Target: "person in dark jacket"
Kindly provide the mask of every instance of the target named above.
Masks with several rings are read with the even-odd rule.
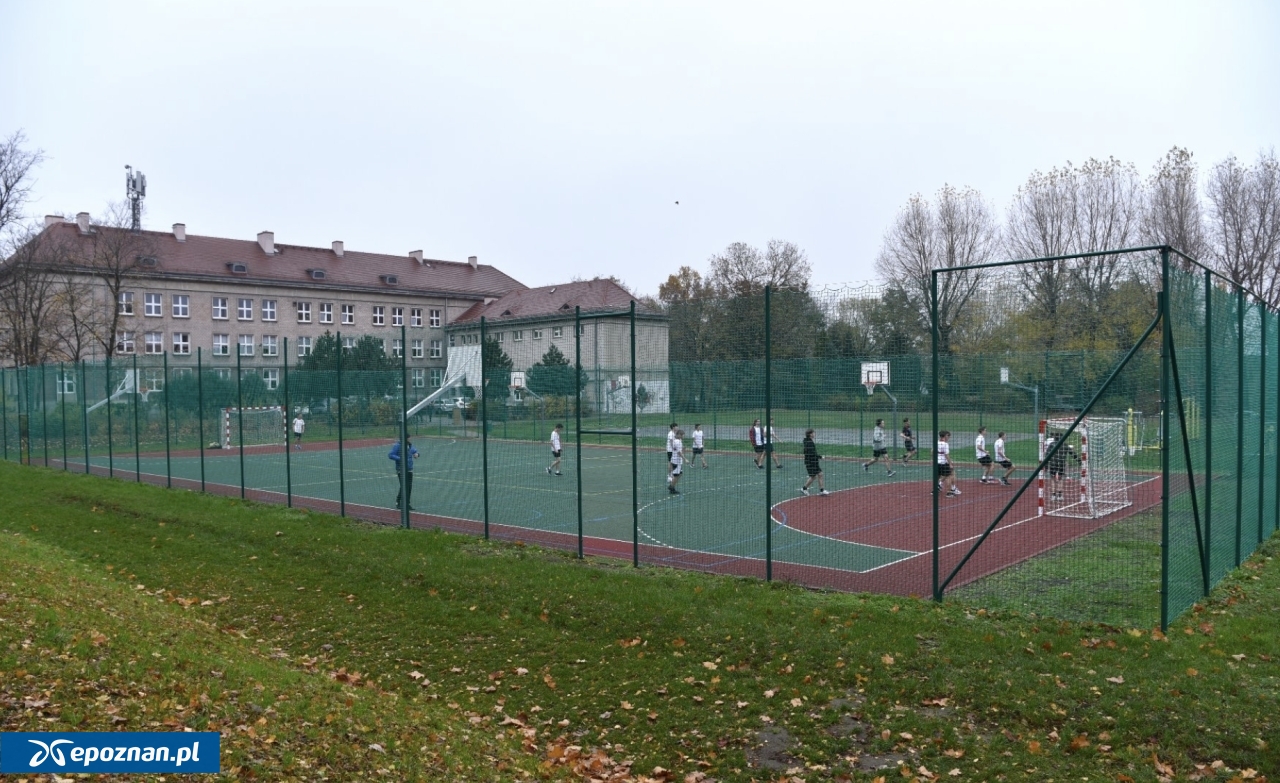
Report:
[[[395,442],[387,457],[396,464],[396,474],[401,487],[397,495],[395,503],[395,508],[401,508],[402,499],[410,512],[414,510],[410,502],[413,478],[414,460],[419,456],[419,452],[411,443],[407,436],[404,441],[407,452],[403,473],[400,468],[402,452],[400,442]]]
[[[817,452],[814,437],[815,431],[811,428],[806,430],[803,442],[803,458],[808,478],[799,491],[804,495],[809,495],[809,488],[816,479],[819,490],[819,495],[825,496],[831,494],[824,488],[824,477],[820,464],[821,456]]]

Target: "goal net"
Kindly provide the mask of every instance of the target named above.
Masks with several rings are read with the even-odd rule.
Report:
[[[266,445],[287,445],[287,424],[283,407],[279,406],[237,408],[233,407],[223,408],[222,445],[224,449]]]
[[[1053,456],[1038,477],[1038,491],[1041,514],[1082,518],[1097,518],[1131,505],[1129,484],[1125,463],[1127,420],[1120,418],[1085,417]],[[1040,460],[1042,464],[1049,452],[1064,436],[1075,419],[1049,419],[1040,421]]]

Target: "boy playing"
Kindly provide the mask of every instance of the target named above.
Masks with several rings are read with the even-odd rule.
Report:
[[[980,427],[975,438],[975,452],[978,463],[983,466],[983,473],[980,478],[980,483],[985,484],[989,482],[994,483],[995,480],[993,476],[994,462],[992,458],[986,449],[985,432],[985,427]]]
[[[1009,478],[1013,473],[1015,469],[1014,464],[1007,458],[1005,450],[1005,432],[999,431],[994,445],[995,459],[997,464],[1006,469],[1005,474],[1001,477],[1000,482],[1006,486],[1011,486]]]
[[[305,429],[305,421],[302,416],[301,412],[298,412],[292,422],[292,427],[295,438],[295,450],[301,450],[301,443]]]
[[[546,468],[548,475],[552,474],[558,476],[562,475],[560,470],[561,464],[562,450],[560,433],[564,425],[557,423],[555,426],[551,435],[551,445],[554,462]]]
[[[803,448],[804,462],[808,478],[800,490],[803,495],[808,496],[810,486],[816,478],[819,488],[819,495],[829,495],[829,491],[825,490],[823,472],[820,466],[821,455],[817,453],[814,438],[814,430],[811,428],[806,430],[803,442]]]
[[[960,490],[956,487],[951,463],[949,457],[949,441],[951,433],[947,430],[942,430],[939,434],[936,453],[936,466],[938,477],[938,489],[947,489],[946,496],[953,497],[961,495]]]
[[[680,478],[682,474],[683,458],[683,438],[684,434],[683,430],[678,429],[674,431],[674,438],[672,442],[671,473],[668,478],[668,489],[671,494],[680,494],[677,487]]]
[[[903,419],[902,434],[904,441],[904,446],[905,452],[902,458],[903,464],[907,464],[910,459],[917,453],[913,431],[908,417]]]
[[[870,466],[879,462],[884,458],[886,464],[887,476],[893,476],[894,472],[889,465],[887,457],[888,451],[885,445],[884,419],[877,419],[873,433],[873,459],[863,465],[865,472],[869,472]]]
[[[693,454],[695,458],[701,458],[701,464],[705,470],[708,466],[705,458],[704,449],[704,437],[700,423],[696,423],[693,433]]]

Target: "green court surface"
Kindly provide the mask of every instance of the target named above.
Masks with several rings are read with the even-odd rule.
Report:
[[[687,465],[676,496],[667,492],[665,452],[640,451],[638,465],[638,530],[633,529],[631,451],[626,448],[582,445],[582,532],[585,537],[622,543],[609,549],[628,553],[635,534],[648,562],[709,568],[734,560],[759,560],[761,572],[766,554],[766,472],[756,467],[749,453],[707,454],[709,468]],[[826,459],[823,464],[830,497],[818,498],[829,535],[813,535],[786,526],[784,513],[776,509],[772,532],[773,561],[864,572],[914,556],[917,552],[851,543],[840,536],[877,524],[891,509],[859,507],[852,489],[887,482],[900,483],[904,491],[928,494],[928,464],[895,465],[896,477],[887,478],[882,464],[865,473],[861,462]],[[566,443],[561,477],[547,474],[552,458],[545,444],[490,440],[488,447],[490,524],[574,536],[578,534],[578,467],[575,444]],[[484,521],[484,479],[481,443],[477,440],[417,436],[413,442],[421,454],[415,464],[412,506],[417,513],[476,522]],[[307,450],[290,452],[287,459],[283,447],[246,449],[243,470],[245,488],[334,502],[340,500],[339,451],[310,443]],[[398,484],[388,444],[345,448],[342,453],[343,497],[350,513],[358,513],[352,506],[394,508]],[[141,473],[164,478],[170,465],[173,479],[202,480],[199,456],[166,456],[152,452],[141,456]],[[241,462],[238,450],[206,452],[203,479],[210,485],[240,488]],[[772,503],[796,498],[806,477],[802,460],[785,456],[783,469],[772,469]],[[115,455],[114,470],[132,475],[136,463],[133,454]],[[107,457],[94,457],[94,469],[106,469]],[[518,531],[505,530],[506,537],[518,537]]]

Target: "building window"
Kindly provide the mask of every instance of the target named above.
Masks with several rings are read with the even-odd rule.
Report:
[[[443,353],[441,340],[432,340],[430,344],[430,358],[437,359],[442,358]]]
[[[57,377],[57,383],[56,392],[59,397],[75,395],[76,391],[76,380],[74,372],[60,372]]]
[[[144,315],[147,317],[161,317],[163,313],[162,310],[162,294],[148,293],[144,295]]]
[[[404,325],[404,309],[401,307],[393,307],[391,312],[392,322],[392,326],[398,327]]]
[[[346,336],[348,337],[343,337],[343,349],[350,350],[355,349],[356,342],[354,337]]]
[[[431,328],[440,328],[442,319],[442,311],[438,309],[431,309],[429,312],[429,324]]]
[[[492,339],[493,339],[498,343],[503,343],[505,340],[505,332],[497,332],[492,335]]]
[[[425,385],[425,368],[413,368],[412,373],[412,384],[413,388],[423,388]]]
[[[438,388],[442,385],[443,372],[443,368],[430,368],[430,384],[431,388]]]
[[[119,354],[131,354],[135,353],[134,333],[131,331],[117,331],[116,336],[116,352]]]
[[[279,369],[270,368],[270,369],[263,369],[263,379],[267,390],[276,390],[279,386]]]
[[[277,337],[273,335],[264,335],[262,342],[262,356],[273,357],[278,355],[278,346]]]
[[[456,335],[450,333],[449,338],[449,347],[455,347],[456,343]]]
[[[355,306],[353,305],[344,304],[342,307],[342,325],[354,325],[355,321]]]
[[[381,338],[375,338],[375,342],[378,348],[378,350],[384,353],[386,352],[386,346],[385,339]]]
[[[404,353],[403,346],[403,341],[396,337],[392,342],[392,356],[395,358],[402,358]]]
[[[247,356],[252,357],[255,352],[255,339],[253,335],[240,335],[238,339],[239,351],[239,355],[243,357]]]
[[[372,314],[372,325],[377,326],[383,326],[385,323],[385,307],[381,306],[374,306]]]
[[[298,323],[311,323],[311,303],[307,302],[297,302],[296,305],[297,319]]]
[[[174,295],[171,297],[172,305],[172,316],[175,318],[188,318],[190,315],[190,297],[187,295]]]
[[[552,331],[552,335],[553,339],[563,338],[563,327],[554,327]]]
[[[511,390],[513,400],[517,402],[523,402],[523,390],[519,388],[515,388]]]
[[[253,318],[253,299],[239,298],[238,303],[238,321],[251,321]]]
[[[416,339],[412,341],[412,351],[411,356],[415,359],[420,359],[424,358],[424,341],[420,339]]]
[[[265,299],[261,301],[262,320],[266,322],[275,322],[277,319],[277,301],[272,299]]]
[[[319,306],[319,322],[322,324],[332,324],[334,319],[333,303],[321,303]]]
[[[121,291],[118,295],[118,315],[130,316],[134,315],[134,292]]]
[[[412,308],[410,311],[410,326],[416,328],[421,328],[423,325],[423,312],[421,308]]]
[[[175,368],[170,371],[171,373],[170,377],[173,379],[188,378],[193,377],[194,373],[193,368]]]
[[[213,334],[213,354],[216,356],[229,356],[229,335],[225,334]]]
[[[147,354],[160,354],[164,352],[163,332],[155,331],[149,331],[144,334],[144,352]]]
[[[310,355],[312,351],[312,341],[311,337],[303,336],[298,338],[297,339],[297,347],[298,357],[304,357]]]
[[[163,368],[152,367],[142,371],[141,386],[143,392],[150,391],[163,391],[165,383],[164,372]]]
[[[537,340],[543,339],[543,329],[532,329],[532,339]]]
[[[231,380],[231,372],[230,368],[219,368],[215,370],[215,377],[220,380],[227,381]]]
[[[176,355],[189,355],[191,352],[191,342],[189,333],[179,332],[173,333],[173,353]]]
[[[578,328],[578,334],[580,337],[585,335],[585,324],[580,324]]]
[[[523,330],[513,330],[513,342],[519,342],[524,340],[524,334]]]
[[[212,300],[212,318],[216,320],[224,320],[228,319],[228,299],[224,297],[214,297]]]

